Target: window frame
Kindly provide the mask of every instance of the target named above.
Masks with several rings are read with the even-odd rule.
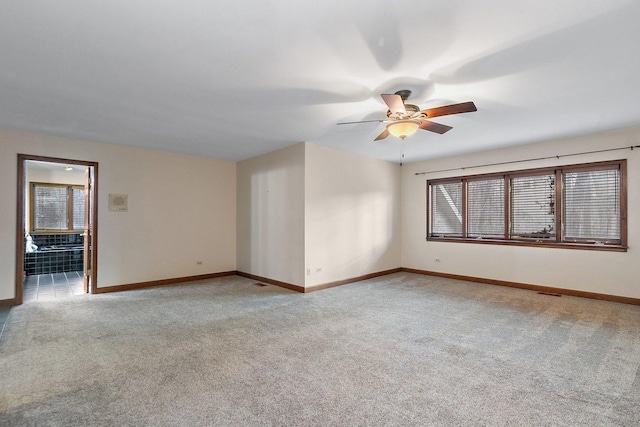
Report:
[[[543,247],[613,251],[627,251],[627,186],[626,159],[615,160],[537,168],[481,174],[458,176],[427,180],[426,185],[427,210],[426,215],[426,240],[436,242],[450,242]],[[564,174],[567,173],[605,170],[614,168],[619,170],[619,208],[620,216],[619,220],[620,236],[619,242],[611,243],[603,242],[596,239],[577,240],[573,238],[565,241],[565,231],[563,227],[564,215]],[[555,195],[554,214],[555,236],[549,239],[541,239],[522,237],[511,237],[512,199],[511,178],[531,176],[538,175],[555,175],[554,187]],[[469,204],[468,183],[472,181],[485,180],[497,178],[504,179],[504,237],[469,237]],[[431,234],[432,208],[432,189],[433,185],[462,181],[463,186],[462,193],[462,237],[446,236],[439,236]]]
[[[502,178],[502,187],[503,192],[502,199],[503,204],[502,211],[503,216],[502,220],[503,232],[503,236],[506,236],[508,232],[508,213],[504,211],[507,205],[506,200],[509,200],[508,188],[505,184],[504,178],[500,175],[483,175],[481,176],[475,176],[466,179],[466,187],[463,183],[463,192],[465,203],[463,206],[463,216],[465,219],[465,228],[463,232],[466,238],[475,240],[479,238],[483,239],[487,238],[489,239],[504,240],[504,237],[494,236],[490,237],[474,236],[469,236],[471,224],[469,203],[471,199],[469,196],[468,187],[469,183],[482,181],[495,180],[501,180],[498,178]]]
[[[462,183],[461,205],[462,207],[466,206],[467,202],[466,197],[466,192],[463,190],[465,189],[463,181],[460,177],[454,177],[456,178],[439,180],[438,184],[457,184]],[[462,217],[462,236],[465,237],[465,232],[467,227],[466,224],[466,216],[463,212]],[[459,239],[459,237],[452,236],[448,234],[447,236],[452,238]],[[431,204],[429,204],[429,209],[431,208]],[[432,199],[431,202],[432,204]]]
[[[75,184],[50,183],[38,182],[32,182],[29,183],[30,187],[29,211],[30,219],[29,229],[31,234],[36,234],[40,233],[51,234],[59,233],[59,234],[84,232],[84,223],[82,228],[74,228],[73,213],[74,215],[73,202],[73,190],[84,190],[84,186]],[[57,228],[35,228],[35,195],[36,187],[49,187],[62,188],[66,189],[67,215],[67,229]]]

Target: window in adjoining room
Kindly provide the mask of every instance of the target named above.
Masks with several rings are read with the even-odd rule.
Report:
[[[46,231],[75,231],[84,229],[84,188],[80,186],[61,184],[37,183],[31,183],[31,197],[30,201],[31,229],[32,232]]]

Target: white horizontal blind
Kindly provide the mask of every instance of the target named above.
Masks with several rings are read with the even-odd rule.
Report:
[[[84,188],[72,188],[72,205],[73,209],[72,213],[73,217],[73,229],[76,230],[83,229],[84,227],[85,196],[84,192]]]
[[[578,240],[582,239],[600,241],[604,243],[620,242],[620,171],[616,169],[568,172],[564,176],[564,240]]]
[[[34,221],[33,228],[36,230],[66,230],[68,227],[67,187],[59,186],[48,186],[34,185]]]
[[[462,182],[436,184],[431,186],[431,199],[432,203],[431,220],[431,236],[462,236]]]
[[[468,182],[468,237],[482,237],[505,238],[504,215],[504,178],[493,178],[495,179],[473,180]]]
[[[511,179],[511,238],[525,238],[548,239],[555,238],[555,175],[551,174],[516,177]]]

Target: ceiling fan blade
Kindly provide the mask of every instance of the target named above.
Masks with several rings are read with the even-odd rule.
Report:
[[[422,113],[426,114],[427,117],[430,118],[441,116],[463,113],[478,111],[475,105],[473,102],[466,102],[428,109],[422,110]]]
[[[445,125],[425,120],[422,120],[421,125],[420,123],[420,128],[426,130],[440,134],[443,134],[452,129],[452,127],[450,126]]]
[[[375,141],[381,140],[387,138],[390,134],[388,130],[386,128],[381,134],[377,136],[374,140]]]
[[[406,110],[401,96],[396,94],[382,94],[381,96],[391,112],[392,113],[396,113],[401,112],[405,114]]]
[[[337,123],[337,125],[350,124],[366,123],[373,122],[381,122],[385,121],[382,119],[378,119],[380,120],[369,120],[359,121],[345,122],[341,122]]]

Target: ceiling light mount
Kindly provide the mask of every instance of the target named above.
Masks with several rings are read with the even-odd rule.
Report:
[[[395,94],[400,96],[403,102],[405,102],[409,97],[412,93],[412,91],[410,90],[400,90],[396,92],[395,93]]]

